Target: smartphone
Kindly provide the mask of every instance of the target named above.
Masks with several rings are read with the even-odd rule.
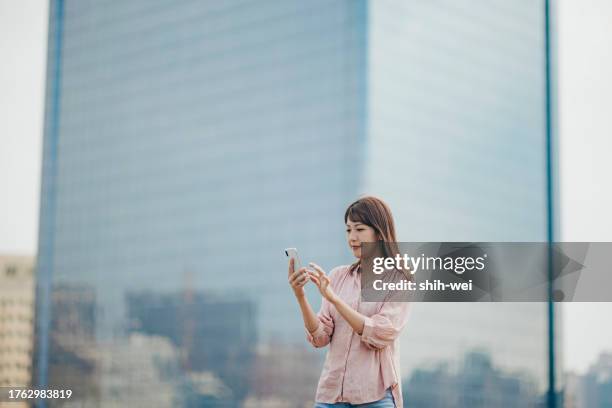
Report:
[[[301,264],[298,256],[298,252],[296,248],[285,248],[285,253],[288,258],[293,258],[294,260],[294,271],[298,271],[301,267]]]

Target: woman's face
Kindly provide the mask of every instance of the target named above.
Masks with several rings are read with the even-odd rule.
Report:
[[[361,259],[361,248],[360,246],[362,242],[377,242],[377,235],[375,230],[371,227],[362,223],[358,222],[353,222],[349,217],[346,224],[347,237],[348,243],[355,257]]]

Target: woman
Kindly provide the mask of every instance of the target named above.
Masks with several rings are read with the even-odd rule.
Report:
[[[383,201],[375,197],[363,197],[351,204],[346,211],[344,218],[347,229],[348,243],[357,261],[351,265],[340,266],[333,269],[328,277],[318,264],[310,263],[312,270],[304,268],[294,272],[293,258],[289,263],[289,281],[299,304],[306,329],[308,341],[315,347],[330,345],[317,390],[315,408],[360,406],[382,408],[403,406],[399,370],[399,335],[406,322],[408,302],[361,302],[361,243],[381,241],[388,243],[396,242],[394,223],[390,209]],[[323,298],[319,313],[315,314],[305,296],[304,286],[309,280],[315,283]]]

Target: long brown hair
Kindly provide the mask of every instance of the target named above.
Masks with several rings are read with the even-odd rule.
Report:
[[[384,253],[386,257],[394,257],[399,251],[397,243],[394,220],[389,206],[382,199],[372,196],[365,196],[357,200],[350,204],[345,213],[344,220],[346,225],[349,218],[354,222],[359,222],[371,227],[376,231],[378,239],[384,242],[382,246]],[[359,269],[361,260],[359,260],[350,266],[350,274]]]

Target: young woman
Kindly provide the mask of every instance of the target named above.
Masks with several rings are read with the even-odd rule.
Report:
[[[399,366],[399,335],[407,320],[408,302],[361,302],[360,292],[361,288],[361,243],[381,241],[396,243],[395,227],[390,209],[383,201],[375,197],[364,197],[351,204],[346,211],[344,218],[347,230],[347,241],[357,261],[351,265],[340,266],[333,269],[328,276],[317,264],[309,263],[313,271],[305,268],[295,271],[292,258],[289,263],[289,281],[299,304],[306,329],[308,341],[315,347],[330,346],[317,388],[315,408],[340,407],[373,407],[378,408],[403,407]],[[316,315],[305,296],[304,285],[311,280],[318,288],[322,296],[320,312]]]

